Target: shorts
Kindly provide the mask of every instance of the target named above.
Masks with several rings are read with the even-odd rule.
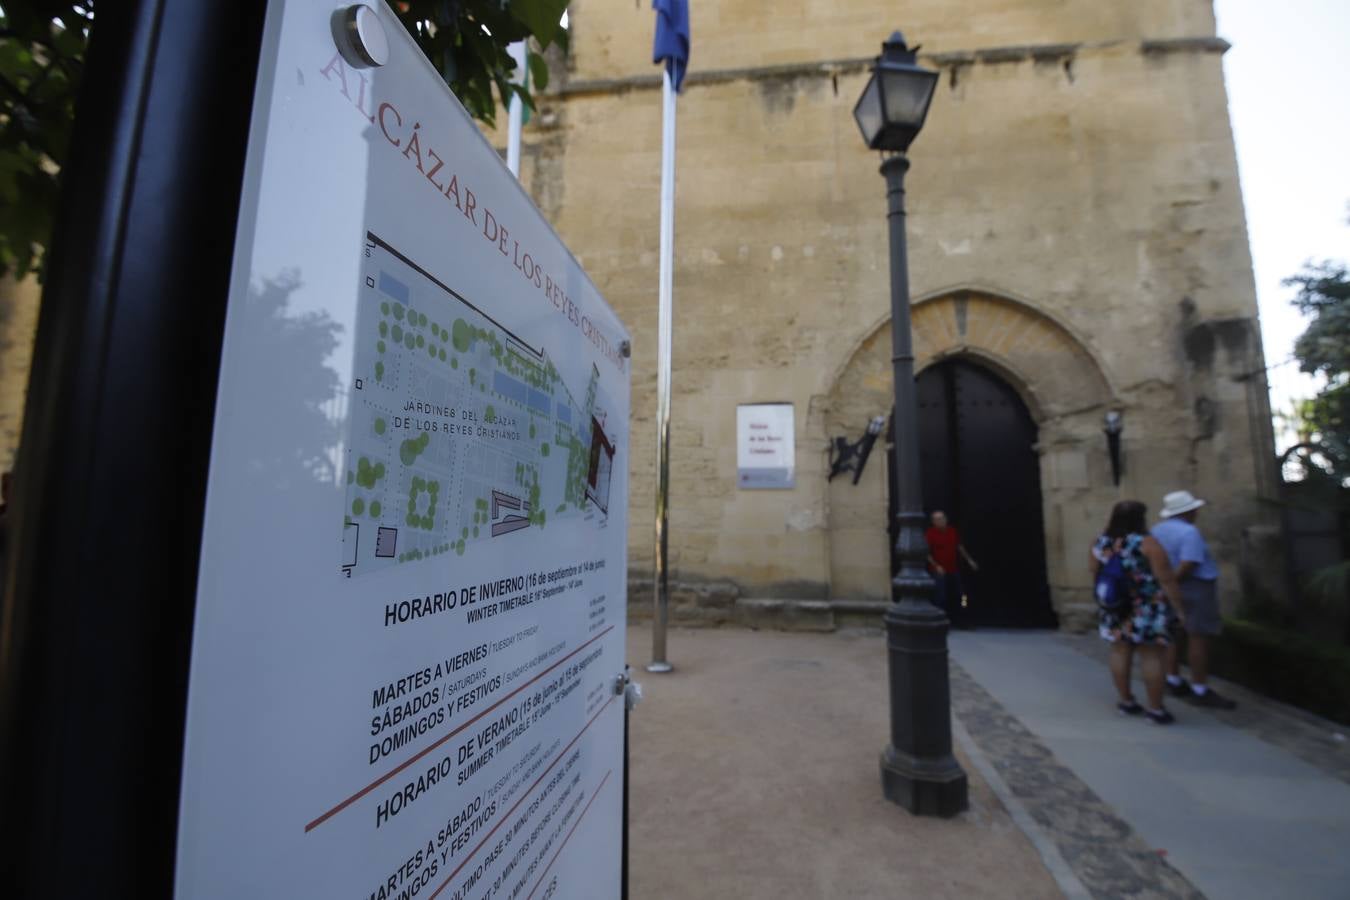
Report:
[[[1180,586],[1186,618],[1185,631],[1189,634],[1200,636],[1214,636],[1221,633],[1222,625],[1217,594],[1217,581],[1189,578],[1182,581]]]

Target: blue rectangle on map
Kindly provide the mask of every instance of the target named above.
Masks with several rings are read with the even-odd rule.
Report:
[[[493,389],[500,394],[523,405],[527,404],[528,390],[524,383],[498,370],[493,372]]]
[[[410,301],[410,290],[408,286],[381,270],[379,278],[379,289],[390,297],[408,305]]]
[[[569,407],[561,403],[557,403],[557,409],[556,416],[559,421],[565,424],[571,424],[571,411]]]
[[[530,388],[529,395],[528,405],[545,416],[549,415],[552,406],[552,402],[550,396],[536,389]]]

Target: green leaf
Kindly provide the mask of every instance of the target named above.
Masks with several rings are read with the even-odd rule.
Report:
[[[458,68],[455,61],[453,53],[441,51],[439,62],[433,59],[433,62],[438,62],[437,68],[442,77],[447,84],[453,84],[458,78]]]
[[[397,5],[400,20],[471,115],[490,125],[494,124],[498,101],[505,105],[513,95],[519,95],[529,110],[536,107],[532,92],[543,89],[549,79],[542,61],[531,60],[527,54],[526,71],[531,73],[529,85],[501,88],[501,82],[516,77],[516,65],[506,49],[511,43],[530,39],[541,48],[556,44],[565,51],[569,44],[567,31],[559,25],[568,0],[405,0]]]
[[[0,41],[0,74],[16,90],[0,92],[0,274],[41,270],[57,201],[60,171],[66,159],[92,17],[82,11],[93,7],[91,0],[1,0],[0,23],[6,37]],[[559,23],[569,0],[403,0],[395,5],[399,19],[472,116],[494,126],[498,100],[506,104],[512,95],[519,95],[529,111],[536,109],[535,95],[548,87],[549,72],[543,56],[531,50],[526,57],[527,84],[510,84],[516,68],[506,49],[511,43],[532,38],[540,50],[556,44],[566,53],[571,37]]]
[[[547,62],[542,55],[529,51],[527,55],[527,64],[531,81],[527,85],[537,92],[542,92],[547,88],[549,81],[549,71]]]
[[[568,4],[568,0],[512,0],[508,7],[510,14],[529,29],[539,42],[542,48],[547,48],[556,38],[559,33],[564,32],[560,23],[562,15]]]
[[[20,277],[42,265],[57,203],[60,171],[65,161],[88,33],[88,17],[74,11],[77,4],[66,0],[33,0],[6,4],[0,20],[5,36],[0,42],[0,74],[8,84],[0,94],[0,274],[12,273]]]

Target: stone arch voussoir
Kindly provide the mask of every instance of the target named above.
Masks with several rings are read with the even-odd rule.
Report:
[[[913,305],[911,316],[917,372],[938,361],[963,355],[997,372],[1020,394],[1038,423],[1114,403],[1116,396],[1109,379],[1088,345],[1055,318],[1024,302],[983,289],[955,289],[920,299]],[[831,389],[826,420],[827,434],[850,434],[860,431],[870,416],[889,412],[893,396],[891,369],[891,321],[888,316],[864,336],[839,372]]]

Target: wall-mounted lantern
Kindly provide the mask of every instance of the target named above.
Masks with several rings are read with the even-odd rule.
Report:
[[[1122,469],[1121,444],[1121,437],[1123,430],[1123,413],[1117,410],[1111,410],[1106,413],[1104,420],[1104,430],[1107,440],[1107,445],[1112,468],[1113,484],[1119,486]]]
[[[871,419],[864,435],[856,442],[850,443],[846,437],[834,437],[830,452],[830,472],[827,480],[831,480],[838,475],[848,471],[854,471],[852,484],[858,483],[873,446],[884,426],[886,420],[884,416],[876,416]]]

